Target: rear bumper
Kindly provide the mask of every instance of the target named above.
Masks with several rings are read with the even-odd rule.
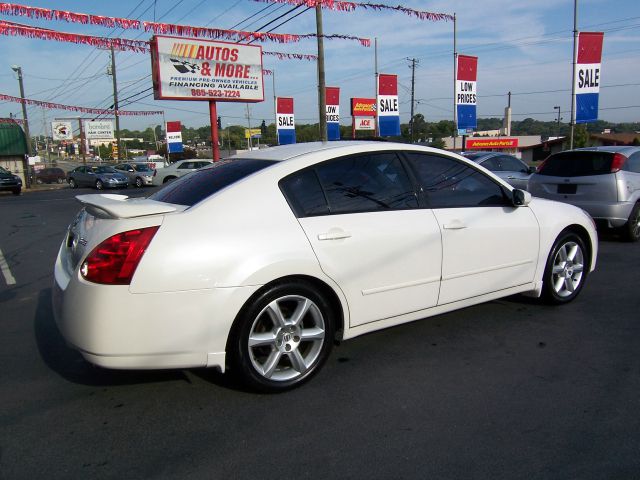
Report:
[[[593,219],[612,227],[620,227],[626,223],[633,207],[635,203],[625,202],[609,202],[587,201],[581,201],[568,195],[545,195],[538,191],[534,191],[533,195],[563,203],[567,203],[578,207],[587,212]]]
[[[102,367],[116,369],[157,369],[207,367],[217,367],[224,371],[227,338],[236,315],[243,304],[259,287],[220,288],[215,289],[138,294],[131,294],[128,286],[98,285],[84,281],[75,270],[70,276],[65,271],[59,256],[54,269],[54,281],[52,297],[55,320],[60,332],[68,344],[80,352],[87,361]]]

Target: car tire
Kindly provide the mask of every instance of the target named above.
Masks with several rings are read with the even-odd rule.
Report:
[[[636,203],[631,212],[627,222],[621,227],[622,231],[622,235],[625,240],[631,242],[637,242],[640,238],[640,202]]]
[[[165,184],[172,181],[176,179],[178,177],[172,176],[168,176],[163,180],[163,184]]]
[[[78,186],[76,182],[73,178],[70,178],[68,182],[70,187],[70,188],[74,189],[78,188]]]
[[[260,291],[249,300],[238,315],[231,332],[227,348],[231,373],[238,376],[245,385],[254,390],[273,393],[287,390],[298,386],[307,381],[320,370],[328,357],[333,346],[335,322],[335,312],[330,303],[309,283],[303,281],[279,283]]]
[[[12,194],[17,196],[21,194],[21,189],[20,188],[12,190]]]
[[[39,178],[36,179],[36,184],[40,185],[43,184],[43,180]]]
[[[136,177],[135,180],[135,187],[140,188],[143,186],[143,182],[141,178],[140,177]]]
[[[60,184],[64,183],[64,179],[62,178],[58,178],[57,181],[58,184]]]
[[[576,298],[585,284],[589,268],[589,261],[588,252],[582,239],[576,233],[564,231],[556,240],[547,259],[543,280],[542,298],[546,303],[555,304],[562,304],[570,302]]]
[[[104,185],[102,181],[101,180],[97,180],[95,183],[95,188],[98,190],[102,190],[104,189]]]

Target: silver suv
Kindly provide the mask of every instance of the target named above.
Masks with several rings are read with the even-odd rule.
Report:
[[[539,167],[537,173],[533,174],[529,181],[529,190],[532,195],[572,204],[585,210],[599,223],[609,227],[618,228],[627,240],[636,241],[640,240],[640,147],[595,147],[571,150],[550,155]]]

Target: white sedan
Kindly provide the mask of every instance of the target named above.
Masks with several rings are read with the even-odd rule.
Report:
[[[576,298],[596,264],[597,238],[592,218],[574,206],[531,197],[529,193],[515,189],[484,168],[454,154],[420,146],[375,142],[333,142],[292,145],[250,152],[197,171],[171,183],[146,200],[103,194],[77,196],[84,207],[70,226],[55,263],[54,304],[57,323],[64,336],[89,362],[112,369],[145,369],[213,367],[239,375],[251,388],[277,392],[300,384],[319,371],[336,341],[522,292],[560,305]]]
[[[181,160],[163,168],[154,170],[152,181],[152,185],[160,186],[188,174],[200,168],[211,165],[212,160],[195,160]]]

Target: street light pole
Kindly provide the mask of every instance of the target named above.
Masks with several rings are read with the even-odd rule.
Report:
[[[32,152],[31,147],[31,140],[30,136],[27,112],[25,100],[22,71],[20,66],[12,65],[12,70],[17,73],[19,84],[20,94],[22,101],[21,101],[24,124],[24,132],[26,137],[27,155],[30,156]],[[25,184],[26,188],[31,188],[31,183],[28,168],[28,163],[27,159],[23,159],[23,168],[25,179]]]
[[[118,159],[120,159],[120,134],[119,115],[118,111],[119,107],[118,102],[117,79],[116,74],[116,70],[115,55],[113,46],[111,46],[111,71],[113,83],[113,92],[115,120],[115,124],[116,144],[118,152]]]
[[[317,36],[318,58],[317,63],[318,83],[319,117],[320,139],[321,142],[328,142],[326,115],[326,96],[325,73],[323,37],[322,7],[320,1],[316,5],[316,18]]]

